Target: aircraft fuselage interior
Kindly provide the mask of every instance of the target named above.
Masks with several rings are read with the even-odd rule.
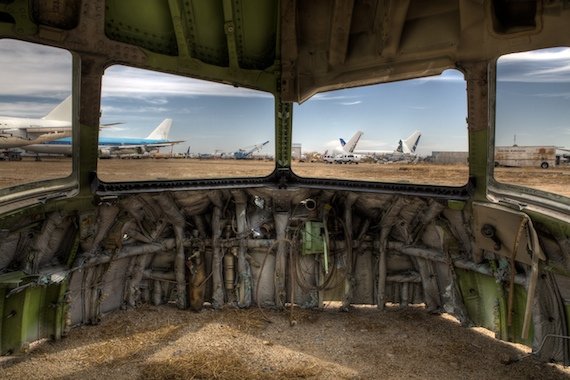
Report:
[[[450,313],[463,324],[488,328],[500,339],[530,345],[539,359],[570,365],[570,205],[564,148],[568,133],[570,81],[570,5],[569,1],[449,0],[340,0],[332,1],[260,0],[170,1],[102,0],[0,0],[1,114],[40,119],[70,94],[72,156],[51,160],[68,164],[62,172],[39,170],[36,178],[9,181],[51,161],[25,152],[26,139],[48,144],[60,137],[57,128],[38,134],[38,128],[0,127],[0,138],[21,137],[21,154],[5,148],[0,192],[0,355],[18,353],[29,344],[45,338],[59,339],[76,326],[98,323],[106,314],[124,308],[175,303],[178,308],[199,311],[204,307],[281,308],[291,305],[318,309],[325,300],[336,300],[344,311],[355,305],[424,305],[428,311]],[[383,141],[389,150],[415,130],[422,131],[415,157],[405,164],[363,156],[357,165],[328,165],[320,160],[327,141],[350,137],[357,130],[365,131],[359,144]],[[173,119],[167,160],[131,151],[138,159],[100,158],[99,136],[139,124],[141,138],[165,119]],[[235,172],[146,170],[149,161],[158,165],[219,164]],[[448,151],[462,157],[461,164],[438,165],[444,174],[439,180],[418,169],[432,165]],[[501,164],[498,153],[502,145],[517,151],[512,164]],[[300,143],[315,154],[301,160],[292,147]],[[200,150],[197,145],[209,134],[216,136]],[[133,169],[121,176],[114,176],[129,164]],[[461,175],[449,183],[456,167]],[[264,166],[258,173],[248,165]]]

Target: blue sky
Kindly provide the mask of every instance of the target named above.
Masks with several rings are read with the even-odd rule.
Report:
[[[552,145],[570,148],[570,48],[558,48],[541,51],[514,54],[500,58],[497,65],[497,79],[496,145],[513,145],[516,135],[516,145]]]
[[[102,123],[121,122],[125,123],[103,131],[106,136],[146,137],[164,118],[173,118],[170,139],[186,141],[175,148],[184,152],[189,146],[192,152],[212,153],[216,150],[228,152],[270,140],[263,153],[274,154],[274,101],[271,95],[246,89],[113,65],[103,76]],[[416,129],[423,131],[418,150],[421,155],[428,155],[434,150],[467,150],[467,110],[466,85],[461,72],[449,69],[440,76],[337,91],[318,94],[304,103],[294,107],[293,143],[302,143],[303,151],[323,151],[337,145],[339,137],[349,138],[358,130],[365,132],[357,149],[393,150],[399,139],[406,137]],[[570,49],[552,49],[547,53],[527,53],[501,58],[498,69],[500,80],[498,84],[497,145],[511,145],[516,133],[518,145],[546,144],[570,147],[570,103]],[[71,54],[61,50],[2,39],[0,43],[0,64],[4,68],[0,73],[0,116],[41,117],[71,92]]]
[[[294,141],[299,141],[310,150],[317,150],[325,144],[328,149],[335,146],[339,137],[350,138],[358,129],[364,132],[357,149],[366,150],[395,150],[399,140],[407,137],[417,129],[423,131],[418,149],[421,154],[429,154],[434,150],[467,150],[466,99],[466,89],[462,74],[455,70],[448,70],[440,76],[336,91],[328,93],[321,93],[304,103],[295,107],[294,116]]]

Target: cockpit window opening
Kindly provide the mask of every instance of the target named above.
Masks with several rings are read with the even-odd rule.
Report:
[[[458,186],[466,185],[468,178],[468,148],[466,83],[463,73],[455,69],[443,71],[442,75],[321,93],[301,105],[296,105],[293,114],[293,170],[298,176],[316,178],[335,178],[379,182]]]
[[[558,47],[505,55],[497,59],[496,70],[495,139],[493,178],[502,185],[513,185],[517,191],[534,195],[551,193],[557,196],[570,197],[570,129],[568,125],[570,118],[570,47]]]
[[[34,193],[33,189],[61,188],[62,184],[69,183],[72,172],[72,160],[70,155],[53,155],[49,150],[50,143],[62,139],[68,139],[71,145],[72,125],[72,54],[66,50],[12,39],[0,39],[0,96],[1,100],[0,105],[0,194],[12,197],[21,192]]]
[[[101,130],[99,141],[98,177],[106,182],[179,180],[221,178],[263,177],[274,171],[274,99],[271,94],[223,84],[123,66],[116,65],[107,68],[103,77],[102,92],[102,123],[117,124]]]

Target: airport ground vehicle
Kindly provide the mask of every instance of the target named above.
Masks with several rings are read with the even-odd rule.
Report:
[[[514,146],[510,147],[496,147],[495,152],[495,165],[498,166],[523,167],[540,167],[544,169],[556,166],[560,160],[559,157],[557,161],[557,150],[555,146]]]
[[[341,154],[336,156],[334,162],[340,164],[358,164],[360,160],[360,156],[353,154]]]
[[[568,334],[570,202],[568,198],[498,182],[493,176],[495,74],[497,58],[507,53],[569,45],[570,12],[566,1],[435,1],[231,1],[189,2],[117,0],[44,2],[15,0],[1,4],[0,36],[60,48],[73,52],[74,156],[71,176],[0,189],[1,216],[0,271],[1,354],[19,351],[26,343],[47,337],[59,338],[72,326],[97,322],[104,313],[145,302],[162,303],[174,298],[180,308],[200,309],[205,299],[217,307],[231,303],[243,308],[254,305],[282,307],[288,302],[317,308],[322,297],[322,262],[333,259],[342,286],[337,296],[347,310],[351,303],[368,303],[383,308],[386,302],[423,303],[431,310],[449,310],[461,320],[493,329],[499,338],[531,344],[542,359],[569,362]],[[106,68],[114,63],[257,89],[275,97],[275,169],[266,177],[109,182],[98,178],[97,143],[101,105],[101,82]],[[462,70],[468,93],[469,179],[463,186],[354,181],[335,178],[302,178],[291,169],[293,105],[323,91],[439,74],[450,67]],[[302,261],[313,273],[304,277],[291,270],[290,260]],[[260,268],[250,263],[268,257],[271,264]],[[335,254],[329,258],[323,246],[330,247]]]

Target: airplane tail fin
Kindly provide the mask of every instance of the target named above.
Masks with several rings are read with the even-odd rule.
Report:
[[[168,140],[168,137],[169,133],[172,123],[172,119],[165,119],[163,122],[146,137],[146,139],[159,140]]]
[[[348,142],[343,145],[343,149],[344,151],[349,153],[353,153],[356,147],[356,146],[360,139],[363,134],[363,132],[361,131],[357,131]],[[341,145],[343,141],[341,138]]]
[[[45,116],[41,119],[48,120],[55,120],[66,121],[71,122],[72,108],[72,96],[70,95]]]
[[[398,152],[402,153],[411,154],[415,153],[421,137],[421,133],[418,129],[415,132],[406,139],[402,141],[402,140],[399,141],[399,145],[397,149]]]
[[[339,138],[341,146],[344,147],[346,144],[345,140],[343,138]]]

